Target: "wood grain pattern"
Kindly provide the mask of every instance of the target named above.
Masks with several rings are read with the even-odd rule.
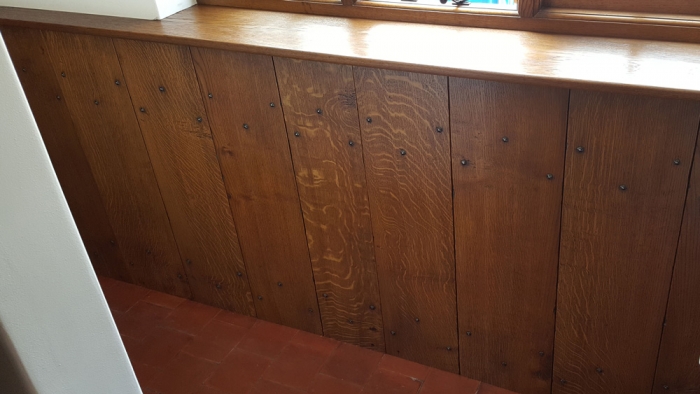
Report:
[[[653,393],[689,393],[700,392],[700,368],[698,364],[700,353],[700,304],[700,263],[700,193],[700,151],[696,147],[695,157],[686,202],[682,227],[664,325],[654,384]]]
[[[57,80],[59,74],[55,71],[44,41],[41,31],[32,29],[4,28],[2,34],[16,69],[40,132],[83,242],[96,272],[101,275],[129,282],[131,278],[120,251],[98,188],[83,150],[65,100],[56,98],[64,96]]]
[[[520,17],[525,18],[531,18],[535,16],[539,11],[542,6],[542,2],[545,0],[519,0],[517,4],[517,10]]]
[[[540,84],[569,88],[577,88],[700,99],[700,78],[687,78],[700,73],[700,29],[678,24],[672,34],[658,19],[651,24],[637,25],[627,22],[596,23],[587,20],[557,19],[547,20],[544,27],[542,18],[520,18],[513,16],[487,16],[483,22],[484,15],[461,14],[455,24],[475,26],[461,27],[344,18],[197,5],[160,21],[153,21],[0,7],[0,24],[60,30],[222,49],[325,62],[507,82]],[[273,0],[275,4],[295,4],[357,10],[362,13],[344,15],[353,18],[376,18],[376,8]],[[433,19],[436,12],[407,11],[415,15],[414,22],[436,23]],[[590,36],[612,34],[614,29],[631,39],[594,38]],[[454,45],[437,45],[449,36],[449,42],[460,43],[462,50],[454,50]],[[691,41],[697,44],[645,41],[640,39]],[[497,29],[530,29],[557,34],[545,34]],[[563,32],[585,36],[562,35]]]
[[[302,216],[275,76],[272,57],[192,48],[198,76],[207,108],[227,189],[230,195],[230,205],[239,230],[242,251],[248,266],[258,317],[263,319],[320,334],[322,329]]]
[[[674,256],[678,240],[690,166],[700,118],[700,103],[695,102],[578,91],[571,92],[566,170],[564,188],[554,361],[554,393],[642,393],[651,391]]]
[[[552,355],[561,207],[568,100],[568,90],[450,78],[450,91],[455,232],[461,373],[472,378],[521,393],[549,393],[551,388]]]
[[[599,11],[601,14],[607,11],[618,11],[641,12],[655,13],[664,15],[675,14],[679,14],[700,15],[700,3],[695,1],[679,0],[666,0],[662,2],[651,0],[617,0],[613,1],[607,0],[543,0],[545,7],[568,8],[574,8]]]
[[[117,57],[110,39],[62,33],[44,32],[45,40],[53,61],[56,74],[63,72],[67,76],[58,78],[68,108],[102,198],[119,246],[125,260],[134,283],[179,296],[189,297],[190,292],[177,249],[144,143],[130,103],[129,93],[126,88]]]
[[[427,75],[356,67],[354,71],[357,92],[368,186],[385,331],[387,353],[452,372],[458,372],[458,353],[454,251],[450,166],[450,145],[447,78]]]
[[[194,300],[250,315],[255,313],[235,226],[231,215],[211,133],[198,87],[189,49],[185,47],[125,40],[115,40],[115,44],[138,118],[173,229],[188,275]]]
[[[300,61],[283,58],[274,58],[275,66],[300,197],[323,326],[324,335],[361,346],[384,351],[384,339],[371,224],[352,67],[324,63]]]

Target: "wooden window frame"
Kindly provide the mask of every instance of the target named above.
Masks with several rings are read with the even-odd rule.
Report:
[[[547,0],[518,0],[517,10],[505,10],[463,7],[456,8],[411,6],[378,2],[369,0],[340,0],[333,2],[317,0],[199,0],[197,4],[320,15],[367,19],[500,29],[529,31],[546,33],[670,41],[700,43],[700,15],[659,14],[632,12],[619,12],[600,10],[568,9],[545,7]]]

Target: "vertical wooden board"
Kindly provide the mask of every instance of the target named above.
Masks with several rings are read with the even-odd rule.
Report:
[[[255,312],[236,230],[229,207],[209,125],[199,91],[195,72],[188,47],[127,40],[114,40],[115,45],[143,134],[178,245],[185,264],[194,299],[200,302],[254,316]]]
[[[360,132],[352,67],[323,63],[274,58],[275,66],[300,197],[321,315],[324,335],[361,346],[384,351],[384,340],[371,224],[367,194]]]
[[[381,296],[387,353],[452,372],[459,372],[458,353],[451,177],[447,77],[364,68],[354,68],[355,75],[372,221],[373,225],[378,275]]]
[[[248,266],[258,318],[320,334],[322,330],[300,206],[275,76],[272,57],[196,48],[192,49],[198,76],[211,122],[233,214],[239,226],[242,251]]]
[[[134,282],[147,287],[181,296],[189,296],[189,290],[177,249],[144,143],[130,103],[129,93],[126,88],[117,57],[110,39],[88,36],[44,31],[44,37],[54,63],[54,72],[66,74],[58,77],[66,102],[97,185],[123,255],[128,264],[129,271]]]
[[[549,393],[551,389],[552,357],[561,207],[568,100],[568,90],[454,78],[450,78],[451,126],[457,284],[461,373],[475,379],[522,393]]]
[[[683,221],[673,276],[656,371],[654,393],[700,393],[700,368],[698,364],[700,357],[700,211],[700,151],[696,148],[695,157],[686,201]]]
[[[81,147],[79,138],[67,107],[59,84],[41,32],[40,30],[4,27],[2,33],[4,39],[45,144],[75,222],[94,268],[98,274],[125,281],[132,281],[120,251],[89,164]]]
[[[697,133],[700,103],[688,101],[581,91],[572,91],[571,95],[563,207],[554,360],[554,393],[642,393],[651,391],[673,261],[678,239],[690,165]],[[674,160],[680,160],[680,165],[674,165]]]

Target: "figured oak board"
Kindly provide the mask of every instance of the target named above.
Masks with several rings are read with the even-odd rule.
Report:
[[[656,376],[653,390],[654,394],[669,393],[687,393],[700,392],[700,367],[698,363],[700,356],[700,201],[700,151],[696,150],[685,208],[683,221],[673,276],[656,371]]]
[[[115,45],[129,88],[134,106],[153,165],[163,198],[188,276],[194,300],[249,315],[255,313],[235,227],[230,211],[209,125],[199,91],[195,72],[188,47],[115,39]]]
[[[554,393],[642,393],[651,391],[675,252],[679,235],[689,171],[698,129],[700,103],[687,101],[580,91],[571,91],[566,167],[564,187],[554,360]]]
[[[324,332],[326,336],[361,346],[384,351],[384,338],[371,224],[352,67],[332,64],[294,60],[285,58],[274,58],[275,66],[302,208]]]
[[[450,144],[447,77],[364,68],[354,68],[370,204],[383,315],[387,353],[451,372],[458,372],[458,346],[450,162]]]
[[[230,205],[239,230],[242,251],[247,264],[257,312],[259,318],[320,334],[322,329],[304,226],[275,75],[272,57],[204,49],[192,48],[193,55],[204,99],[206,104],[227,189],[230,195]]]
[[[123,259],[96,183],[83,149],[57,79],[61,75],[54,68],[40,30],[13,28],[2,28],[2,34],[20,80],[45,145],[87,252],[97,274],[125,281],[131,281],[130,275]]]
[[[521,393],[549,393],[551,388],[552,356],[561,208],[568,101],[568,90],[454,78],[450,78],[451,126],[457,284],[461,372],[472,378]]]
[[[111,39],[89,36],[44,31],[45,40],[52,57],[55,70],[60,70],[67,76],[58,78],[64,97],[99,189],[120,249],[125,259],[134,283],[157,290],[188,298],[190,293],[177,248],[144,142],[132,109],[129,95]]]

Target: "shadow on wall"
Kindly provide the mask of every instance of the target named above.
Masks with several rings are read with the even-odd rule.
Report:
[[[30,381],[22,364],[18,357],[13,345],[8,336],[1,321],[0,322],[0,387],[4,392],[22,394],[36,394],[37,392]]]

